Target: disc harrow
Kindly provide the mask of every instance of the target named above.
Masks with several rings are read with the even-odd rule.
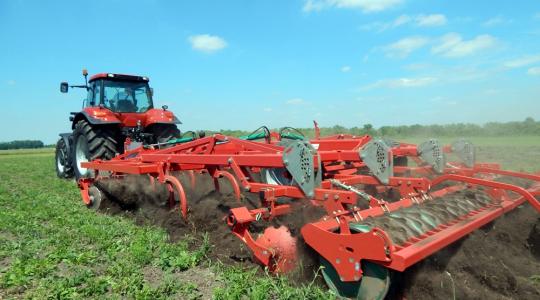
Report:
[[[215,188],[219,190],[224,178],[231,187],[240,206],[231,209],[224,219],[231,232],[252,251],[255,260],[273,272],[280,273],[291,271],[298,266],[297,247],[301,239],[319,255],[325,281],[339,296],[363,299],[381,299],[388,292],[391,271],[402,271],[509,211],[527,202],[540,213],[540,175],[502,170],[498,164],[476,163],[474,146],[464,139],[444,147],[435,138],[417,145],[366,136],[338,135],[321,137],[316,126],[316,137],[310,140],[292,128],[285,128],[278,132],[272,132],[264,126],[250,135],[238,138],[219,134],[203,137],[192,136],[171,140],[165,144],[145,145],[128,151],[110,160],[96,160],[82,163],[82,167],[93,170],[93,177],[80,179],[78,183],[84,203],[90,207],[97,207],[102,200],[97,182],[121,179],[128,175],[148,176],[154,184],[164,184],[169,194],[169,205],[179,211],[182,218],[188,218],[190,201],[186,195],[184,184],[178,177],[178,172],[187,174],[192,187],[197,185],[196,174],[205,174],[213,179]],[[275,227],[273,221],[289,214],[294,214],[297,207],[294,203],[303,201],[321,209],[325,216],[302,225],[299,236],[293,236],[286,226]],[[257,194],[260,200],[256,208],[242,205],[245,193]],[[257,235],[252,231],[254,223],[267,224],[267,228]],[[516,178],[526,184],[519,186],[504,182],[504,178]],[[455,157],[458,161],[449,161],[449,156]]]

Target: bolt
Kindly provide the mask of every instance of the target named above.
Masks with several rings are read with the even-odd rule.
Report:
[[[284,160],[283,162],[284,166],[288,166],[289,164],[288,160]]]
[[[268,255],[268,251],[264,250],[263,249],[263,253],[262,251],[263,255],[267,256]]]
[[[334,195],[334,200],[338,200],[339,199],[339,195],[335,194],[337,195]]]
[[[244,187],[244,191],[248,192],[249,190],[250,192],[251,187],[248,185]]]
[[[336,264],[340,264],[341,262],[341,261],[338,257],[336,260]]]
[[[349,258],[349,262],[352,263],[354,262],[354,259],[353,258]]]
[[[233,160],[231,156],[230,159],[229,157],[227,162],[229,163],[227,164],[232,164]]]
[[[327,200],[329,196],[328,194],[324,194],[324,200]]]

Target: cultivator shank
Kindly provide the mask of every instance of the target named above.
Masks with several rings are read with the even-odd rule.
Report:
[[[300,231],[303,239],[320,257],[326,282],[342,296],[364,298],[385,296],[389,283],[388,270],[402,271],[421,260],[527,201],[540,213],[540,204],[535,197],[540,195],[540,175],[521,173],[501,170],[497,164],[476,164],[473,144],[466,141],[458,141],[449,146],[442,146],[437,140],[431,139],[419,146],[363,136],[340,135],[323,137],[308,140],[290,128],[274,134],[265,128],[249,136],[238,138],[216,134],[211,136],[170,141],[167,148],[142,147],[128,151],[109,161],[96,160],[82,164],[83,168],[95,169],[95,178],[82,179],[79,183],[83,199],[90,206],[96,194],[94,182],[132,174],[149,176],[152,180],[166,185],[172,207],[177,204],[183,218],[188,218],[190,201],[186,196],[184,184],[175,176],[180,172],[188,173],[191,187],[197,184],[194,174],[206,174],[213,179],[216,190],[220,188],[218,178],[226,178],[239,202],[239,207],[232,208],[225,219],[232,232],[251,249],[256,260],[274,272],[286,272],[296,268],[298,239],[285,226],[273,227],[273,221],[281,216],[294,213],[301,201],[321,209],[323,216],[304,224]],[[260,201],[257,208],[242,206],[244,193],[258,194]],[[255,237],[251,224],[264,221],[270,225]],[[515,178],[526,183],[524,187],[502,182],[501,176]],[[447,161],[449,154],[458,157],[458,162]]]

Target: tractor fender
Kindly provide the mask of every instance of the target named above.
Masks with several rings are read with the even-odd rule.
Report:
[[[163,109],[150,109],[145,113],[146,115],[146,120],[145,125],[148,126],[154,124],[182,124],[174,114],[170,111]]]
[[[87,120],[90,124],[95,125],[104,125],[117,124],[121,124],[121,122],[110,110],[102,108],[97,108],[91,107],[93,108],[86,108],[82,111],[74,114],[72,125],[72,129],[75,129],[75,124],[81,120]]]

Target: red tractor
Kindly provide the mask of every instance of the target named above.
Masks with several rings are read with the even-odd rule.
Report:
[[[79,112],[71,112],[72,132],[61,134],[56,146],[56,170],[59,178],[70,178],[74,176],[78,179],[92,176],[90,170],[81,167],[81,163],[97,159],[108,160],[123,152],[125,144],[137,145],[146,144],[161,144],[180,137],[180,132],[176,125],[181,123],[165,105],[160,109],[154,108],[152,97],[154,92],[149,86],[149,77],[107,73],[94,74],[89,81],[87,71],[83,70],[85,85],[70,85],[66,82],[61,82],[60,89],[61,93],[67,93],[69,88],[83,88],[87,90],[87,96],[83,103],[83,109]]]

